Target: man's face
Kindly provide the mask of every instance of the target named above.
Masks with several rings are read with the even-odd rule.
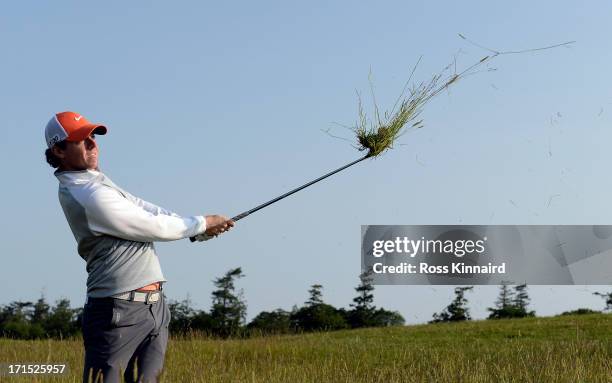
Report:
[[[77,170],[98,169],[98,147],[95,139],[95,135],[92,134],[83,141],[75,142],[68,142],[65,151],[57,147],[54,147],[54,154],[62,160],[62,169],[72,171]]]

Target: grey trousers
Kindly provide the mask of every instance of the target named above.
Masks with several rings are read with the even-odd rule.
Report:
[[[85,359],[83,377],[83,382],[120,382],[122,372],[126,382],[156,382],[163,366],[168,339],[168,327],[170,320],[170,312],[163,296],[157,302],[151,303],[136,302],[109,298],[89,298],[84,308],[82,328],[85,350]]]

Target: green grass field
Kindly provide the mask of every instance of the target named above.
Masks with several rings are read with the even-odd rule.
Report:
[[[477,321],[453,324],[424,325],[390,328],[353,330],[325,333],[254,338],[243,340],[215,340],[196,336],[183,339],[171,338],[162,379],[167,382],[460,382],[612,382],[612,315],[597,314],[591,315],[492,321]],[[47,381],[75,382],[80,381],[83,353],[81,340],[23,341],[0,339],[0,362],[24,362],[67,363],[71,371],[68,375],[54,378],[0,377],[0,381],[20,382]]]

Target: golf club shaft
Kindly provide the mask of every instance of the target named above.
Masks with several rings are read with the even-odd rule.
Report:
[[[237,221],[255,212],[264,208],[289,196],[299,191],[320,181],[345,169],[360,162],[369,157],[368,155],[365,156],[354,161],[322,176],[275,198],[256,207],[235,216],[230,220]],[[194,236],[189,238],[193,242],[196,240]]]

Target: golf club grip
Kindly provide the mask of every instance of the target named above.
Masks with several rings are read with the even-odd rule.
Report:
[[[230,219],[235,222],[249,215],[249,212],[244,212],[240,214]],[[196,240],[195,235],[194,237],[190,237],[190,241],[193,242],[197,241]]]

